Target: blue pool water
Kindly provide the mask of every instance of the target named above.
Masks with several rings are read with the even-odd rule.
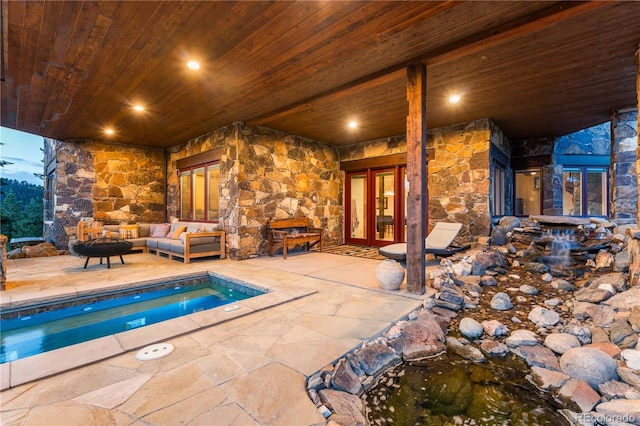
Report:
[[[263,291],[213,276],[206,275],[198,277],[161,283],[155,283],[123,291],[93,295],[60,303],[3,311],[0,322],[1,332],[0,363],[8,362],[60,348],[182,316],[232,303],[264,293]]]

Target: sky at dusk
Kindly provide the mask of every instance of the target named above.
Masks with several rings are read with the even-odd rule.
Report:
[[[0,158],[4,161],[13,163],[0,168],[0,177],[10,179],[14,179],[20,181],[26,181],[33,184],[43,185],[43,180],[35,176],[34,173],[43,174],[43,162],[44,154],[42,150],[44,146],[43,137],[13,130],[4,127],[0,127]]]

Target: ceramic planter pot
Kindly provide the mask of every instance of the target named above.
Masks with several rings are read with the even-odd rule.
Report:
[[[403,282],[405,275],[405,270],[399,263],[392,259],[388,259],[381,262],[375,269],[376,276],[382,288],[386,290],[397,290]]]

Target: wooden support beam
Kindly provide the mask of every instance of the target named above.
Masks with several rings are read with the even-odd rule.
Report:
[[[407,176],[409,187],[407,202],[407,257],[406,262],[407,268],[407,291],[416,294],[423,294],[425,290],[426,267],[425,258],[425,245],[427,214],[427,172],[426,149],[426,68],[424,64],[418,64],[407,67],[407,89],[408,111],[406,128],[407,132]]]

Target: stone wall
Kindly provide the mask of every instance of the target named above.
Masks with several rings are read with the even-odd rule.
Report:
[[[457,125],[430,130],[428,134],[428,149],[434,148],[435,155],[428,163],[428,190],[429,230],[439,221],[459,222],[463,224],[460,236],[469,242],[476,237],[489,235],[491,222],[490,203],[490,163],[491,133],[494,127],[489,119],[483,119]]]
[[[610,187],[611,201],[610,216],[617,222],[636,223],[638,212],[638,187],[637,164],[638,159],[636,151],[638,150],[638,110],[634,108],[614,112],[611,124],[611,166]]]
[[[559,155],[595,155],[606,156],[610,155],[611,145],[611,123],[607,122],[589,128],[580,130],[570,134],[555,138],[554,143],[553,153]]]
[[[389,155],[402,153],[406,153],[406,134],[398,136],[337,147],[337,151],[339,159],[341,162],[380,157],[385,155]]]
[[[463,226],[460,235],[462,239],[470,241],[479,236],[489,236],[491,218],[489,205],[490,195],[490,147],[492,143],[499,150],[509,157],[509,142],[499,129],[487,118],[462,124],[429,130],[427,137],[427,150],[435,155],[428,163],[428,183],[429,197],[428,204],[429,230],[439,221],[461,222]],[[340,161],[350,161],[406,152],[406,135],[339,147],[338,152]]]
[[[343,229],[342,182],[336,150],[328,145],[262,127],[246,128],[240,122],[188,142],[170,152],[168,171],[168,211],[170,216],[176,216],[178,204],[178,181],[175,165],[176,160],[218,147],[223,147],[220,171],[221,180],[220,221],[227,234],[227,250],[231,258],[242,259],[267,253],[266,225],[270,217],[276,219],[306,216],[312,219],[314,226],[324,228],[327,244],[343,242]]]
[[[55,161],[55,179],[53,183],[53,189],[56,195],[53,220],[46,221],[44,233],[45,239],[52,242],[58,249],[67,248],[69,239],[75,237],[77,224],[82,217],[92,217],[107,224],[142,222],[161,222],[165,220],[165,159],[163,150],[87,140],[63,141],[45,140],[45,164]]]

